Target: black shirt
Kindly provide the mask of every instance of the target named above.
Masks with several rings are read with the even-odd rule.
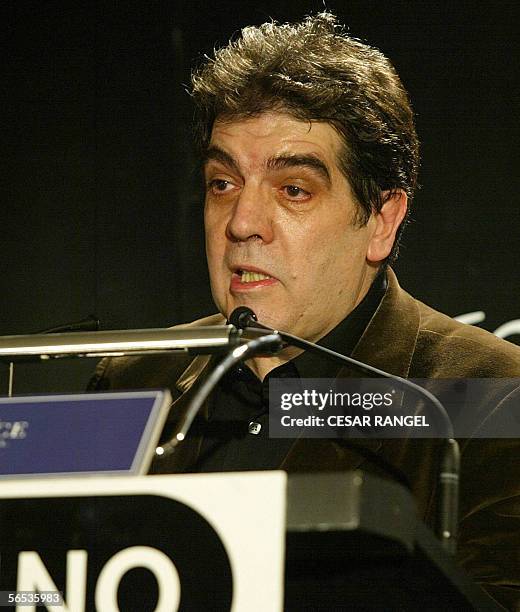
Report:
[[[271,370],[262,382],[244,363],[233,369],[224,377],[215,390],[209,409],[209,419],[204,429],[204,439],[195,471],[202,472],[277,469],[293,444],[295,439],[268,438],[269,381],[273,378],[335,378],[342,366],[314,353],[304,352],[292,360]],[[364,299],[341,323],[319,341],[320,345],[347,355],[351,353],[376,310],[387,288],[386,274],[383,270],[376,278]]]

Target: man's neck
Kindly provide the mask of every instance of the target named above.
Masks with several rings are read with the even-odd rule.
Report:
[[[379,304],[386,290],[386,270],[382,268],[372,281],[372,282],[364,293],[362,298],[358,300],[354,308],[341,319],[330,325],[319,334],[304,339],[313,342],[333,343],[331,347],[342,352],[350,352],[358,342],[365,328],[368,324]],[[288,347],[276,355],[251,358],[246,362],[248,366],[261,381],[270,373],[269,372],[306,352],[301,349],[293,347]],[[340,348],[333,346],[340,341]]]

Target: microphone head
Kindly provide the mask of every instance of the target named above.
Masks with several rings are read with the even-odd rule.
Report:
[[[238,329],[244,329],[247,327],[254,327],[257,320],[256,314],[248,307],[243,306],[235,309],[231,314],[228,321]]]

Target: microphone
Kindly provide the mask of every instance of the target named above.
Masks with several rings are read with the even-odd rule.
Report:
[[[243,330],[243,338],[247,337],[249,331],[254,336],[260,333],[264,334],[269,332],[277,334],[284,342],[285,346],[291,345],[320,354],[335,362],[346,363],[365,372],[378,377],[390,379],[402,388],[407,389],[429,402],[433,406],[447,437],[444,444],[440,450],[441,454],[440,471],[438,478],[440,492],[439,499],[437,532],[443,547],[450,554],[455,554],[458,523],[459,479],[460,469],[460,455],[459,446],[454,437],[453,425],[446,410],[439,400],[429,391],[406,379],[389,373],[385,371],[288,333],[273,330],[259,323],[256,314],[249,307],[238,307],[230,314],[229,321],[238,328]]]
[[[50,328],[35,333],[38,334],[49,334],[71,332],[94,331],[98,331],[100,327],[100,320],[96,315],[91,314],[86,318],[81,320]]]
[[[269,329],[264,326],[258,323],[256,315],[250,308],[242,306],[235,309],[231,314],[228,321],[238,329],[244,329],[248,327],[255,327],[263,329]]]

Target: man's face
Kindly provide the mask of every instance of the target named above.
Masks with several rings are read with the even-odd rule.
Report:
[[[367,261],[367,249],[374,230],[373,216],[365,227],[355,225],[356,204],[347,180],[340,170],[337,162],[342,143],[335,130],[325,123],[299,121],[286,114],[273,112],[242,120],[215,122],[205,164],[206,197],[205,202],[206,247],[213,297],[218,308],[227,318],[237,306],[248,306],[254,311],[261,323],[314,341],[322,337],[342,320],[363,298],[376,272],[376,267]]]

